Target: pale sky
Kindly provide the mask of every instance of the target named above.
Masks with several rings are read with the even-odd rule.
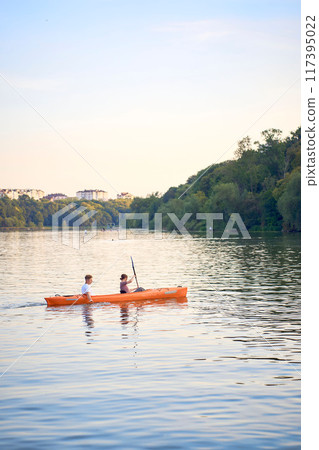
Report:
[[[164,193],[168,188],[185,182],[188,177],[215,162],[232,158],[238,140],[247,135],[259,140],[261,130],[272,127],[282,129],[285,136],[300,125],[300,2],[293,0],[172,0],[104,0],[32,1],[1,1],[0,53],[1,74],[16,90],[0,77],[1,164],[0,169],[0,188],[39,188],[48,193],[61,192],[71,196],[81,189],[104,189],[114,198],[119,191],[128,191],[135,195],[144,195],[157,191]],[[82,156],[83,160],[48,124],[53,126]],[[33,110],[30,104],[44,117],[46,122]]]

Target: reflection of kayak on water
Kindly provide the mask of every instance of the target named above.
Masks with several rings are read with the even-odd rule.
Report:
[[[187,291],[187,287],[170,287],[168,288],[150,289],[142,291],[123,294],[95,295],[91,296],[93,303],[101,303],[105,302],[116,303],[123,303],[139,301],[173,298],[171,299],[186,297]],[[79,295],[61,296],[55,295],[57,296],[45,298],[48,306],[60,306],[76,304],[86,304],[90,303],[86,295]]]

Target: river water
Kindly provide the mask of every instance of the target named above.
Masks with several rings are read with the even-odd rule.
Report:
[[[50,231],[0,233],[0,261],[2,272],[0,291],[1,329],[0,427],[2,448],[19,449],[91,448],[132,449],[295,449],[300,447],[300,242],[297,235],[258,235],[249,240],[235,239],[219,240],[168,238],[156,241],[152,235],[129,235],[127,240],[119,240],[116,231],[98,232],[97,236],[85,243],[86,236],[82,234],[80,250],[53,240]],[[139,284],[145,288],[188,285],[187,300],[124,306],[103,304],[54,308],[46,308],[44,296],[79,293],[85,273],[92,273],[94,294],[118,292],[121,272],[132,274],[129,255],[134,257]]]

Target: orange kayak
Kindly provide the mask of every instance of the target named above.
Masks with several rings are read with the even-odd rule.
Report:
[[[150,289],[143,291],[124,294],[94,295],[91,296],[93,303],[103,303],[107,302],[112,303],[125,303],[133,301],[139,301],[173,298],[173,299],[177,298],[186,297],[187,291],[187,287],[171,287],[169,288]],[[57,296],[45,298],[48,306],[61,306],[77,304],[88,304],[90,303],[86,295],[71,295],[69,296]]]

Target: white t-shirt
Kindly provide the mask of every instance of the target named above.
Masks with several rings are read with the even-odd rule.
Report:
[[[91,289],[91,285],[90,285],[86,283],[82,286],[81,292],[83,293],[81,294],[85,294],[89,292],[91,294],[92,294]]]

